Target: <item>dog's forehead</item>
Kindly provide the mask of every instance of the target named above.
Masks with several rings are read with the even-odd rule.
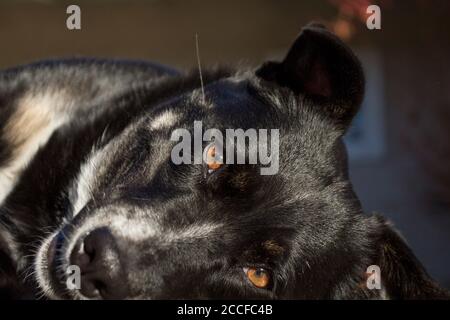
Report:
[[[205,94],[211,94],[214,98],[223,102],[233,103],[235,101],[243,100],[249,98],[248,93],[248,87],[251,82],[251,78],[234,76],[234,77],[226,78],[215,82],[206,87]]]
[[[183,111],[184,120],[183,124],[188,126],[193,124],[193,119],[203,121],[204,129],[208,129],[209,127],[223,129],[270,129],[279,128],[284,125],[283,120],[273,114],[278,113],[282,113],[279,105],[275,105],[274,102],[282,103],[283,97],[271,100],[262,98],[259,92],[258,82],[254,77],[246,76],[236,76],[217,81],[206,86],[203,92],[201,89],[197,89],[190,93],[187,100],[189,104]],[[180,101],[175,104],[175,108],[184,107],[185,101]],[[272,95],[277,98],[279,94],[274,91]],[[265,90],[272,93],[271,88]]]
[[[235,111],[239,111],[239,106],[242,110],[248,102],[253,100],[253,98],[249,90],[253,78],[244,76],[235,76],[218,80],[209,84],[203,88],[198,88],[189,93],[188,94],[188,99],[193,105],[208,109],[212,112],[224,109],[232,112],[236,107]]]
[[[169,189],[182,189],[179,185],[193,183],[188,179],[197,179],[201,176],[202,164],[191,164],[195,169],[179,170],[171,162],[171,149],[176,143],[170,139],[171,133],[178,128],[188,129],[192,134],[195,120],[203,121],[203,130],[214,128],[221,129],[280,129],[280,173],[271,178],[259,176],[259,171],[248,171],[248,166],[234,166],[238,169],[222,180],[228,180],[239,187],[247,200],[242,202],[243,206],[236,206],[235,200],[231,206],[221,202],[222,214],[220,221],[224,219],[240,220],[239,214],[227,215],[227,211],[239,212],[249,217],[258,209],[249,205],[253,193],[257,193],[261,204],[265,204],[266,210],[286,202],[285,198],[263,197],[272,192],[276,181],[277,192],[281,193],[295,182],[294,175],[300,175],[308,177],[312,175],[307,162],[302,160],[303,155],[312,155],[320,151],[299,150],[308,146],[304,141],[318,139],[318,135],[313,133],[314,139],[304,134],[300,136],[297,131],[286,129],[278,118],[265,115],[276,110],[285,100],[289,103],[290,97],[283,97],[281,93],[266,87],[266,92],[273,93],[270,99],[261,99],[250,89],[255,87],[254,79],[243,77],[234,77],[217,81],[205,87],[204,96],[202,90],[197,89],[144,116],[104,148],[93,153],[86,162],[86,169],[98,168],[95,170],[83,170],[78,178],[74,189],[77,193],[75,211],[78,211],[97,194],[102,194],[106,188],[111,188],[120,197],[130,195],[129,189],[140,191],[132,197],[147,199],[155,198],[154,191],[161,195],[172,192]],[[250,222],[263,219],[264,214],[255,214]],[[84,188],[95,195],[82,198]],[[189,206],[194,209],[193,202],[202,202],[197,198],[191,198]],[[289,174],[291,179],[282,179]],[[193,185],[191,189],[196,189],[199,185]],[[164,192],[157,192],[163,186]],[[269,104],[278,104],[275,108]],[[159,187],[152,188],[153,183]],[[200,211],[205,208],[198,206]]]

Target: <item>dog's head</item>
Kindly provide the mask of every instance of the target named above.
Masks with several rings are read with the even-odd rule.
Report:
[[[79,298],[325,298],[371,296],[368,290],[359,286],[369,265],[389,260],[383,248],[395,258],[408,250],[380,219],[364,217],[347,175],[347,160],[342,138],[362,100],[364,88],[363,72],[357,58],[341,41],[320,26],[311,25],[303,29],[282,62],[267,62],[254,72],[240,73],[207,83],[202,94],[201,88],[173,98],[146,112],[115,137],[93,149],[70,191],[72,213],[64,226],[43,242],[36,261],[37,275],[40,285],[50,297]],[[240,129],[247,134],[245,148],[228,147],[227,129]],[[76,286],[77,269],[81,277],[81,290],[68,290],[67,283]],[[127,104],[142,103],[142,97],[126,100]],[[251,152],[256,150],[254,141],[258,141],[258,156],[252,159]],[[224,143],[219,142],[219,131],[223,136]],[[194,161],[199,153],[201,157],[200,163]]]

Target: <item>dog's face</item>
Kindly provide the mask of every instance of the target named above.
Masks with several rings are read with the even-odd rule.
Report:
[[[320,27],[310,26],[301,33],[283,62],[265,64],[256,71],[219,80],[205,86],[205,101],[199,90],[176,98],[150,111],[124,130],[122,134],[93,151],[71,191],[72,213],[65,226],[43,242],[37,258],[38,278],[41,286],[50,296],[100,298],[227,298],[324,297],[334,287],[344,271],[357,262],[358,214],[362,211],[347,179],[346,157],[341,138],[361,102],[363,90],[363,78],[360,66],[353,54],[336,38]],[[184,128],[194,136],[194,121],[201,121],[203,129],[215,128],[225,133],[227,129],[279,129],[277,168],[273,174],[261,175],[262,164],[223,164],[203,162],[199,164],[175,164],[171,153],[177,142],[170,139],[175,129]],[[81,270],[81,291],[66,289],[68,265],[77,265]],[[318,280],[325,286],[313,287]],[[209,142],[203,142],[201,148],[205,148]],[[323,270],[332,263],[333,268]]]
[[[254,72],[240,74],[209,83],[205,88],[205,96],[198,90],[178,96],[152,109],[137,119],[118,136],[99,145],[92,151],[70,191],[71,209],[64,225],[46,238],[39,249],[35,264],[38,283],[48,297],[66,298],[331,298],[351,296],[373,258],[370,234],[375,234],[376,223],[362,217],[360,205],[348,180],[346,155],[342,138],[362,100],[364,85],[362,70],[356,58],[342,42],[321,27],[312,25],[304,29],[282,62],[267,62]],[[213,128],[225,134],[228,129],[268,129],[268,140],[274,142],[266,152],[273,154],[272,163],[248,162],[230,164],[205,160],[198,164],[174,163],[173,154],[178,142],[173,139],[175,130],[183,129],[191,137],[195,136],[194,121],[201,121],[203,131]],[[191,160],[196,149],[207,154],[218,150],[217,140],[194,142],[181,155]],[[67,269],[75,264],[81,273],[81,290],[69,290]],[[239,151],[232,148],[222,152],[225,158]],[[272,174],[260,174],[269,166],[273,166]],[[137,98],[126,100],[129,104],[142,102]],[[397,249],[385,246],[391,254]]]

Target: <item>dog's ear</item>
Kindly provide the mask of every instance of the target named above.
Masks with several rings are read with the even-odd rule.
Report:
[[[375,237],[375,244],[376,248],[373,260],[373,264],[379,266],[380,270],[381,282],[382,289],[388,299],[450,299],[450,293],[446,290],[440,287],[427,273],[408,246],[402,238],[384,218],[377,216],[376,218],[380,224]]]
[[[313,23],[303,28],[300,34],[291,47],[283,61],[279,62],[265,62],[256,72],[257,76],[267,81],[274,82],[281,86],[290,88],[293,92],[315,100],[316,104],[325,109],[324,111],[341,124],[348,125],[358,109],[364,95],[364,75],[359,61],[349,48],[336,36],[320,25]]]

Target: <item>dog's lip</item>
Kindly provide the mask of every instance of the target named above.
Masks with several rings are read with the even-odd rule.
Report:
[[[64,282],[64,275],[61,271],[64,264],[63,250],[62,249],[65,243],[64,236],[60,230],[53,238],[48,245],[47,250],[45,254],[45,262],[47,266],[47,270],[48,274],[47,276],[49,281],[52,288],[57,291],[61,291],[62,287],[61,287]]]
[[[62,233],[63,232],[58,232],[53,238],[49,244],[47,249],[46,256],[48,265],[50,269],[53,267],[57,267],[60,262],[62,262],[62,256],[61,258],[62,251],[63,250],[61,250],[64,245],[64,237]]]
[[[56,257],[56,251],[58,239],[58,235],[59,234],[55,235],[48,246],[47,252],[46,254],[46,258],[49,269],[51,268]]]

